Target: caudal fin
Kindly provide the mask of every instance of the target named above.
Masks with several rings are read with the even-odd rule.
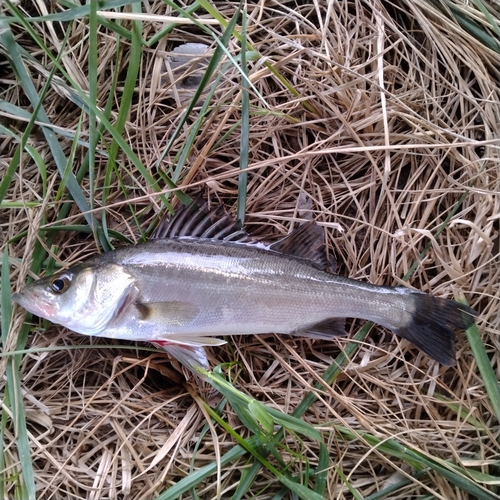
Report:
[[[452,366],[456,364],[455,351],[455,334],[453,328],[465,330],[474,324],[474,317],[478,314],[466,305],[450,300],[419,293],[411,294],[415,299],[415,311],[409,325],[395,329],[395,333],[408,340],[427,355],[444,365]]]

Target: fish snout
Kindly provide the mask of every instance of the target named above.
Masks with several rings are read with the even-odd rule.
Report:
[[[56,307],[45,300],[39,294],[32,290],[26,290],[26,289],[12,295],[12,301],[18,304],[31,313],[44,318],[49,319],[56,313]]]

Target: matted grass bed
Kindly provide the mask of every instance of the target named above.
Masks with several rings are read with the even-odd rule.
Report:
[[[170,0],[81,2],[5,1],[0,10],[0,186],[2,386],[0,498],[25,499],[366,499],[499,499],[500,473],[499,313],[500,129],[500,15],[495,2],[423,1],[264,1],[240,6],[233,2],[174,4]],[[209,350],[213,368],[212,384],[200,382],[164,353],[144,344],[85,337],[26,314],[10,297],[28,281],[107,249],[144,240],[170,205],[179,206],[175,185],[192,197],[200,190],[245,220],[251,232],[271,242],[311,217],[322,226],[341,275],[380,284],[405,286],[468,302],[479,314],[476,327],[457,334],[457,366],[444,368],[383,328],[349,321],[350,338],[316,341],[273,335],[229,337],[227,345]],[[209,45],[208,57],[179,69],[171,66],[175,48],[189,42]]]

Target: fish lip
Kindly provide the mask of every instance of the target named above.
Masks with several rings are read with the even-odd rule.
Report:
[[[24,290],[21,292],[12,294],[12,301],[18,304],[22,307],[28,312],[44,318],[49,319],[54,315],[56,311],[56,307],[48,303],[41,298],[39,294],[29,291]]]

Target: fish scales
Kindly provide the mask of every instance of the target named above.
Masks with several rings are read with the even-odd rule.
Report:
[[[264,333],[292,333],[331,317],[350,317],[369,316],[377,322],[386,310],[395,318],[401,320],[409,306],[407,298],[402,293],[398,302],[392,297],[388,303],[386,289],[325,273],[297,260],[285,258],[263,250],[235,244],[216,244],[208,242],[173,240],[160,240],[106,254],[103,259],[123,267],[123,271],[133,276],[139,292],[136,300],[142,303],[180,301],[198,306],[199,312],[195,317],[181,325],[170,326],[162,323],[153,326],[157,330],[151,339],[162,339],[165,333],[174,334],[212,335]],[[119,327],[102,332],[104,336],[119,336],[120,321],[117,317]],[[151,322],[143,326],[151,328]],[[132,329],[129,334],[134,337]],[[103,263],[97,266],[107,266]]]

